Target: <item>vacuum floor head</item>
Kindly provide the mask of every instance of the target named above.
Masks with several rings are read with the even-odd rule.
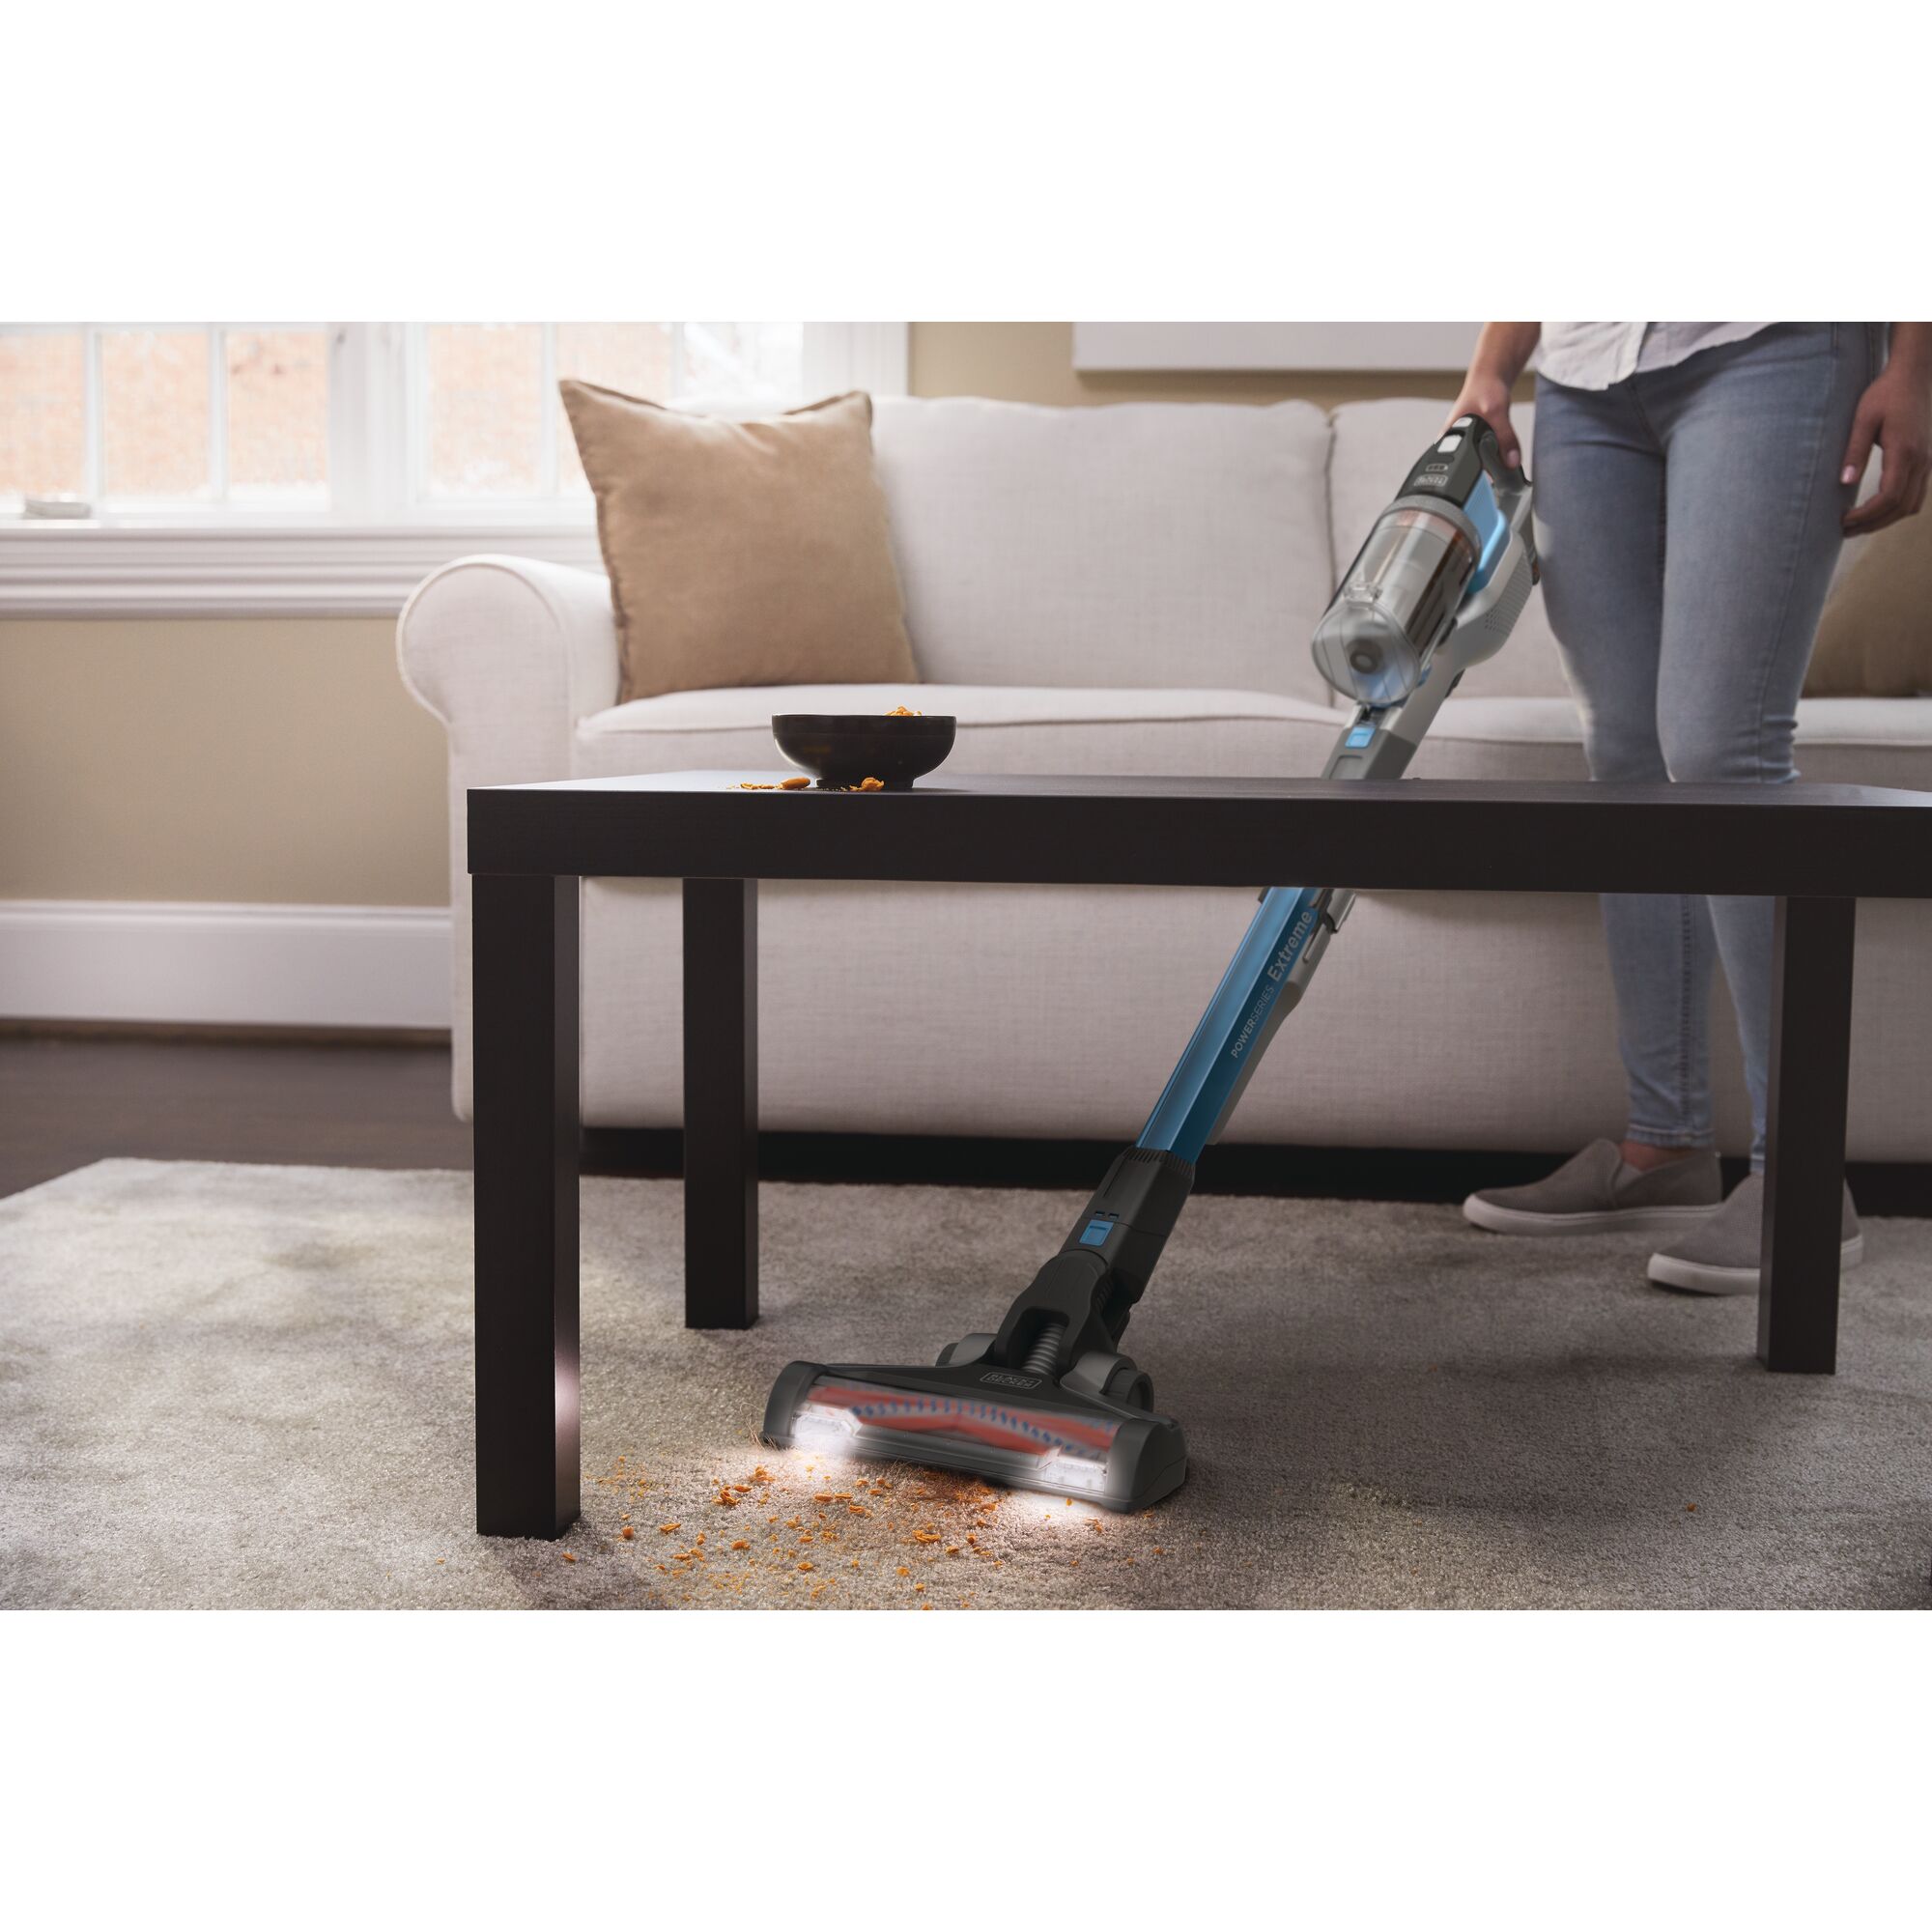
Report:
[[[766,1442],[865,1459],[905,1461],[980,1476],[1009,1487],[1084,1499],[1115,1511],[1145,1507],[1178,1489],[1187,1470],[1182,1430],[1173,1419],[981,1361],[931,1368],[790,1363],[779,1376],[769,1400],[762,1434]]]

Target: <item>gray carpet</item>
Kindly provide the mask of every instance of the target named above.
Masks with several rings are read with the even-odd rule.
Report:
[[[680,1193],[673,1183],[592,1179],[583,1186],[584,1519],[562,1544],[485,1542],[469,1532],[469,1181],[467,1176],[113,1160],[0,1202],[0,1603],[10,1605],[198,1606],[1913,1606],[1932,1603],[1932,1222],[1870,1223],[1868,1264],[1848,1277],[1841,1373],[1834,1378],[1770,1378],[1751,1361],[1754,1304],[1681,1297],[1649,1289],[1629,1239],[1519,1243],[1468,1231],[1452,1208],[1203,1197],[1191,1205],[1130,1340],[1191,1437],[1194,1473],[1173,1501],[1125,1520],[897,1468],[880,1472],[760,1449],[753,1435],[771,1374],[789,1357],[923,1360],[963,1328],[989,1326],[1080,1206],[1072,1194],[773,1185],[764,1190],[764,1322],[747,1335],[691,1335],[680,1327]]]

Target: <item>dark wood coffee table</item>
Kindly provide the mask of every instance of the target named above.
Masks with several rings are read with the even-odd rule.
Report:
[[[756,886],[757,879],[1233,886],[1306,881],[1385,890],[1686,892],[1776,897],[1776,948],[1758,1355],[1771,1370],[1829,1373],[1834,1368],[1855,915],[1858,897],[1932,897],[1932,794],[1852,786],[1608,786],[1467,782],[936,776],[906,792],[785,794],[738,790],[743,772],[686,773],[471,790],[468,844],[473,895],[477,1473],[478,1529],[487,1534],[559,1536],[579,1514],[578,894],[584,875],[684,880],[686,1316],[693,1327],[750,1326],[757,1312]]]

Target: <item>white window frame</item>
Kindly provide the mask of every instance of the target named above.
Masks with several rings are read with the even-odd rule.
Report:
[[[327,324],[329,333],[329,506],[294,509],[225,503],[118,506],[88,520],[64,523],[0,516],[0,617],[53,615],[394,615],[426,574],[454,558],[480,550],[502,551],[589,568],[600,566],[590,498],[414,501],[409,323]],[[814,397],[860,387],[879,396],[906,394],[909,326],[903,323],[807,323],[803,388]],[[90,452],[90,473],[99,476],[99,449]]]

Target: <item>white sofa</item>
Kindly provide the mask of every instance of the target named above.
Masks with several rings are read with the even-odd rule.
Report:
[[[951,772],[1315,774],[1327,754],[1341,711],[1311,665],[1308,640],[1337,573],[1440,419],[1440,404],[1402,399],[1342,408],[1135,405],[1061,412],[975,400],[879,401],[874,434],[922,687],[718,688],[618,704],[613,613],[602,577],[507,556],[469,557],[435,573],[412,598],[398,628],[404,679],[450,735],[451,898],[456,916],[455,1107],[470,1109],[465,790],[475,785],[696,767],[774,768],[767,720],[777,710],[885,710],[903,700],[960,720]],[[1228,890],[778,886],[760,894],[761,1120],[772,1128],[1133,1138],[1252,911],[1252,895]],[[1369,895],[1298,1013],[1254,1079],[1230,1138],[1323,1145],[1567,1150],[1622,1125],[1622,1088],[1597,906],[1588,896]],[[679,894],[675,884],[589,881],[583,895],[582,1101],[591,1125],[673,1125],[681,1114]],[[1870,1160],[1932,1158],[1932,1032],[1926,1001],[1932,909],[1881,901],[1861,910],[1850,1154]],[[1539,598],[1507,648],[1447,703],[1414,769],[1417,777],[1582,780],[1579,729]],[[1833,699],[1801,707],[1800,760],[1804,777],[1932,789],[1932,699]],[[1742,1151],[1748,1132],[1733,1030],[1720,985],[1716,1022],[1722,1144]],[[1255,883],[1292,881],[1293,854],[1255,852]]]

